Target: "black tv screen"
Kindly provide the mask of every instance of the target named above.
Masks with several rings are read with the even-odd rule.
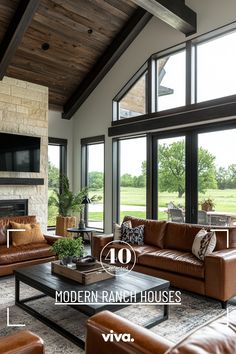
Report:
[[[0,171],[30,172],[40,172],[40,137],[35,137],[27,136],[12,134],[4,133],[0,133]]]

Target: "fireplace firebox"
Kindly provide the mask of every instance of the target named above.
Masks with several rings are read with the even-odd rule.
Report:
[[[28,200],[26,199],[18,199],[14,200],[0,200],[0,217],[15,216],[21,216],[28,215]]]

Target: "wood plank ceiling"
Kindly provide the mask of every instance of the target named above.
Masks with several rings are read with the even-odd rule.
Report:
[[[151,18],[153,14],[176,29],[182,31],[186,36],[196,32],[197,14],[185,5],[185,0],[51,0],[0,0],[0,80],[5,75],[49,87],[49,106],[63,110],[63,118],[70,119],[76,111],[106,74]],[[145,8],[149,2],[149,8]]]
[[[12,77],[39,84],[45,85],[49,87],[49,104],[55,107],[62,108],[73,94],[82,81],[91,70],[102,55],[135,12],[138,7],[131,0],[41,0],[40,4],[7,70],[6,75]],[[2,41],[9,25],[20,2],[19,0],[0,0],[0,42]],[[43,50],[43,44],[49,44],[49,49]]]

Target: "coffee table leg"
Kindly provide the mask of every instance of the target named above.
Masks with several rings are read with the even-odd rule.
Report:
[[[167,320],[169,316],[169,305],[164,305],[163,308],[164,306],[163,313],[163,318]]]
[[[163,314],[153,318],[153,319],[150,320],[146,323],[144,325],[145,328],[149,329],[164,321],[168,319],[169,313],[169,305],[162,305],[163,309]]]
[[[18,304],[19,303],[20,291],[20,282],[17,277],[16,275],[15,277],[15,304]]]
[[[54,330],[77,345],[78,346],[83,349],[85,348],[85,341],[76,336],[71,333],[45,316],[41,314],[37,311],[25,303],[42,298],[47,296],[46,294],[42,294],[34,296],[20,300],[20,279],[17,278],[17,275],[15,275],[15,304],[31,315],[45,324],[50,328]],[[29,286],[30,284],[25,283]]]

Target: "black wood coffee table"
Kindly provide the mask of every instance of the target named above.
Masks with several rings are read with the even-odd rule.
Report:
[[[74,335],[48,318],[38,312],[27,304],[29,302],[47,296],[55,298],[56,291],[86,291],[84,290],[94,291],[123,292],[136,292],[137,298],[135,299],[140,300],[141,292],[150,291],[157,292],[169,289],[169,281],[168,281],[143,274],[135,272],[131,272],[123,276],[119,276],[89,285],[82,285],[78,283],[51,273],[51,263],[46,263],[16,270],[15,273],[15,304],[23,309],[30,314],[82,348],[84,348],[84,341],[80,338]],[[130,303],[124,304],[98,303],[100,304],[72,305],[67,305],[89,316],[91,316],[101,311],[106,310],[114,312],[120,309],[131,305]],[[28,298],[20,299],[20,281],[30,286],[35,289],[39,290],[42,294]],[[168,304],[162,305],[163,311],[162,315],[157,316],[144,325],[146,328],[150,328],[163,321],[168,319]],[[127,301],[127,296],[123,299]]]

